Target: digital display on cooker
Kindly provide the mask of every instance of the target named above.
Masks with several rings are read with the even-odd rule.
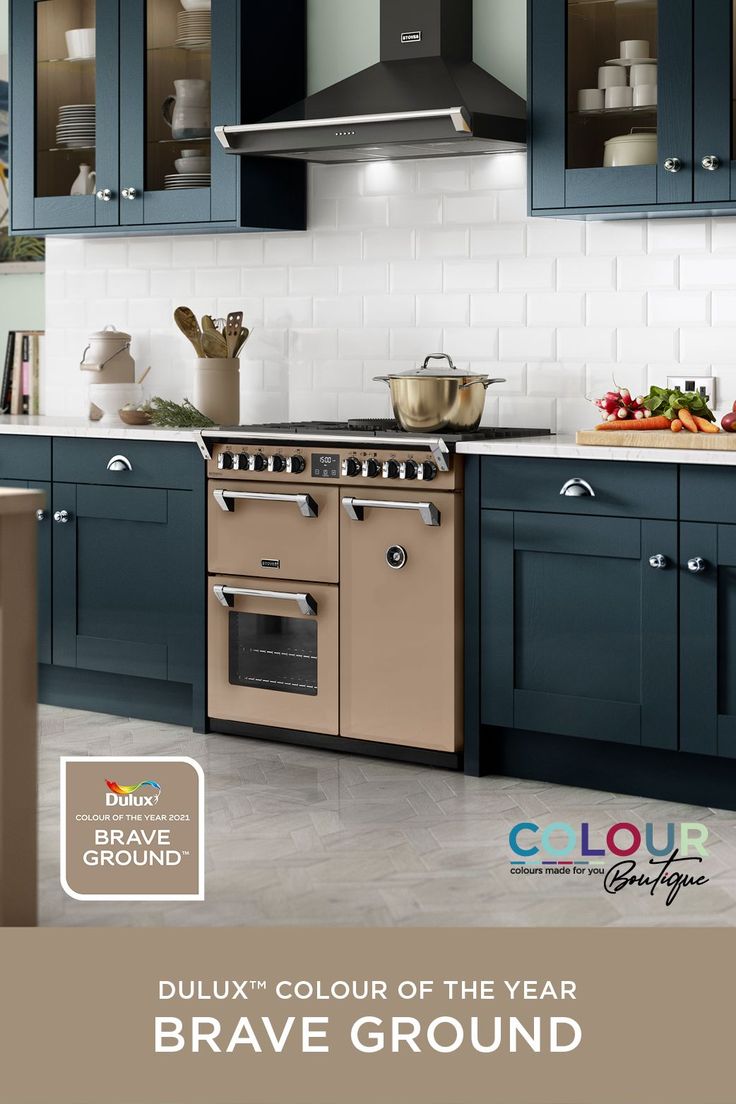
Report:
[[[311,473],[313,478],[336,479],[340,477],[340,454],[312,453]]]

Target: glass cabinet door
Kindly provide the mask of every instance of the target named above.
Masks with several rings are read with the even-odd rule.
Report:
[[[186,9],[179,0],[131,0],[126,6],[121,28],[121,222],[125,225],[215,222],[236,220],[237,159],[225,155],[212,133],[215,123],[239,115],[238,66],[239,4],[232,0],[196,0],[187,0]]]
[[[117,181],[118,151],[118,0],[38,0],[30,4],[14,3],[13,101],[11,175],[13,225],[15,229],[108,226],[118,225]]]
[[[736,0],[695,0],[695,127],[694,146],[695,202],[719,203],[736,199]]]

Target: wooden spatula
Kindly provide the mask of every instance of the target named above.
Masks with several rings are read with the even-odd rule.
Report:
[[[233,359],[236,356],[238,348],[238,343],[242,327],[243,315],[243,311],[228,313],[225,331],[225,335],[227,344],[228,356]]]

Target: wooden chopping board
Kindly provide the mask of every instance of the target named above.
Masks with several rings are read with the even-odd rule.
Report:
[[[736,433],[721,432],[717,434],[700,433],[694,434],[684,430],[676,434],[671,431],[630,430],[600,431],[577,431],[576,440],[577,444],[610,447],[677,449],[695,449],[713,451],[736,451]]]

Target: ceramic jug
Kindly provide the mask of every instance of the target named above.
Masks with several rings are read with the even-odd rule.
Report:
[[[70,193],[73,196],[84,196],[94,194],[96,183],[96,175],[95,171],[91,170],[89,165],[85,164],[80,164],[79,169],[79,174],[72,185]]]
[[[208,136],[210,132],[211,118],[210,93],[210,81],[198,79],[182,79],[174,81],[176,96],[169,96],[162,105],[163,117],[171,129],[173,138],[177,140],[184,140]]]

